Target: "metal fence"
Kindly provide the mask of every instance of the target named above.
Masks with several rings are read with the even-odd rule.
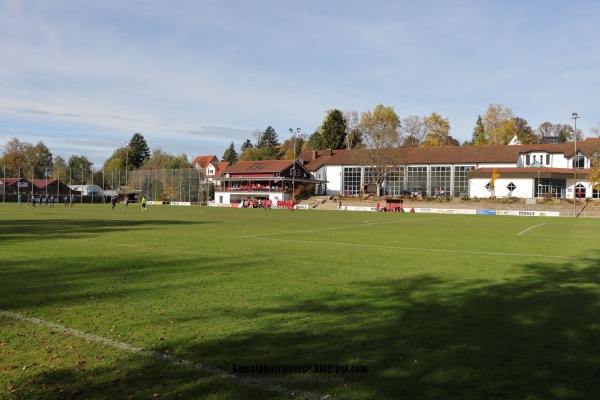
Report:
[[[148,170],[129,171],[127,175],[125,187],[128,193],[138,193],[153,201],[183,202],[198,203],[206,203],[209,193],[209,187],[200,170],[191,168],[192,169]]]
[[[80,186],[81,202],[86,202],[83,198],[94,197],[83,191],[83,186],[88,185],[101,187],[104,197],[116,194],[137,197],[145,196],[148,200],[155,201],[201,203],[206,203],[210,195],[210,185],[200,169],[181,169],[145,170],[125,171],[111,171],[106,173],[102,170],[96,171],[87,177],[72,179],[71,171],[65,171],[65,176],[60,175],[58,180],[65,185]],[[10,192],[6,191],[4,184],[0,184],[0,193],[3,201],[16,201],[18,193],[53,194],[58,198],[65,194],[71,194],[71,187],[55,184],[52,190],[48,191],[48,186],[44,189],[27,185],[20,190],[18,186]]]

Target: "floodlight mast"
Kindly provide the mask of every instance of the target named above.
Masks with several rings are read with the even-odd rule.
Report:
[[[289,131],[292,136],[293,155],[292,176],[292,202],[295,208],[295,177],[296,171],[295,173],[296,159],[296,134],[300,134],[301,130],[301,128],[296,128],[296,132],[291,128],[289,128]]]
[[[577,217],[576,209],[577,193],[577,166],[578,162],[577,151],[577,129],[576,127],[577,119],[580,118],[576,112],[572,112],[572,117],[570,118],[574,120],[574,143],[573,166],[574,173],[573,202],[573,209],[574,217]]]

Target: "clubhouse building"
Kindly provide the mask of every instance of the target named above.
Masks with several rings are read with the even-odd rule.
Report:
[[[583,141],[575,143],[486,146],[452,146],[400,148],[402,163],[394,172],[387,174],[381,186],[381,195],[398,196],[411,193],[417,193],[427,196],[442,195],[485,198],[494,196],[503,197],[535,198],[549,195],[558,198],[569,198],[578,197],[600,199],[600,191],[593,189],[589,182],[589,172],[592,161],[600,158],[600,138],[589,138]],[[255,198],[268,198],[274,201],[290,199],[294,183],[314,184],[316,194],[329,196],[336,195],[364,195],[374,187],[372,168],[361,163],[360,150],[317,150],[303,153],[294,163],[290,160],[255,161],[241,162],[226,168],[220,178],[216,178],[215,201],[218,205],[237,203],[244,199]]]

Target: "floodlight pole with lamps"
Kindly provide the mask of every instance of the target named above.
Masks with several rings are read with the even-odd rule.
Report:
[[[83,162],[81,166],[82,175],[81,180],[82,178],[81,193],[80,200],[80,204],[84,203],[83,202],[84,188],[84,169]]]
[[[574,148],[573,163],[574,175],[573,202],[574,206],[573,210],[574,214],[574,217],[577,217],[576,210],[576,206],[577,194],[576,190],[577,182],[576,184],[577,178],[577,132],[576,123],[578,118],[580,118],[576,112],[572,112],[572,118],[570,118],[574,120]]]
[[[126,142],[126,149],[127,147],[126,154],[126,173],[125,188],[126,193],[125,194],[127,198],[127,193],[128,181],[127,183],[128,175],[128,156],[129,146],[129,142]]]
[[[289,128],[289,132],[293,135],[292,139],[293,151],[293,156],[292,177],[292,201],[295,207],[295,174],[296,154],[296,134],[298,134],[301,132],[301,128],[296,128],[296,132],[294,132],[292,128]]]

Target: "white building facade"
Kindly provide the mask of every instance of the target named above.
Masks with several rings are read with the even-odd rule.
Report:
[[[383,195],[395,196],[411,193],[417,193],[428,196],[440,195],[479,197],[509,197],[532,198],[546,196],[561,198],[573,198],[576,193],[580,197],[600,199],[600,193],[591,186],[589,180],[589,170],[593,160],[600,158],[600,139],[590,138],[578,143],[576,153],[574,143],[494,146],[459,146],[398,149],[403,152],[404,164],[389,170],[381,185]],[[321,184],[317,185],[316,192],[322,195],[360,195],[373,192],[368,188],[374,186],[370,167],[364,165],[357,153],[362,150],[325,150],[305,152],[301,157],[306,167]]]

